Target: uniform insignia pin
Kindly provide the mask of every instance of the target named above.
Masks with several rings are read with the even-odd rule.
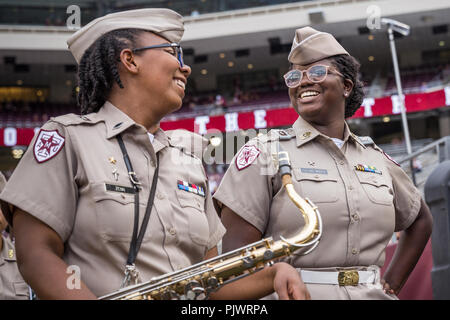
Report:
[[[308,164],[311,166],[315,166],[315,162],[313,161],[308,161]]]
[[[14,253],[13,249],[9,249],[8,252],[8,256],[10,259],[14,257]]]
[[[205,192],[204,188],[187,182],[186,181],[178,180],[177,183],[178,189],[193,193],[199,195],[203,197],[205,197]]]
[[[109,157],[108,160],[111,164],[115,164],[116,163],[116,159],[113,157]]]
[[[112,170],[112,174],[113,174],[116,181],[118,181],[118,178],[119,174],[117,168],[115,168]]]

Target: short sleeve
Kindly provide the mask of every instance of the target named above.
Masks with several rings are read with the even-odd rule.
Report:
[[[252,140],[242,147],[232,160],[232,161],[213,197],[217,209],[221,209],[223,205],[229,208],[234,212],[259,230],[264,234],[270,215],[270,207],[272,196],[271,185],[270,181],[273,174],[273,163],[265,145],[257,140]]]
[[[209,250],[216,246],[225,234],[226,230],[221,221],[214,207],[211,194],[208,188],[206,193],[205,206],[205,211],[208,222],[210,232],[209,239],[207,245],[207,249]]]
[[[7,220],[12,226],[12,213],[9,205],[19,208],[40,220],[56,231],[64,242],[69,238],[75,218],[77,198],[77,190],[75,179],[77,161],[68,132],[63,125],[49,120],[34,137],[23,157],[14,171],[0,197],[1,204]],[[40,147],[35,149],[35,143]]]
[[[415,220],[420,209],[421,203],[421,196],[420,191],[416,188],[411,180],[401,167],[393,161],[386,157],[385,162],[392,179],[394,196],[395,218],[395,231],[399,231],[407,229]]]

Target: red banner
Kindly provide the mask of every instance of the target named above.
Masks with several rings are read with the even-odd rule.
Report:
[[[260,109],[249,112],[235,113],[231,112],[224,115],[216,116],[200,116],[193,118],[161,122],[161,128],[165,130],[184,129],[202,134],[204,134],[212,130],[226,132],[251,129],[271,128],[290,125],[299,117],[293,108],[286,104],[286,108],[276,109]],[[428,93],[409,94],[405,96],[405,105],[408,113],[429,110],[444,107],[450,105],[450,86],[444,89]],[[362,107],[356,112],[353,118],[365,118],[381,116],[386,116],[400,113],[400,102],[397,95],[389,97],[385,97],[377,99],[367,98],[363,101]],[[0,128],[0,146],[28,145],[35,133],[35,129],[31,128]]]

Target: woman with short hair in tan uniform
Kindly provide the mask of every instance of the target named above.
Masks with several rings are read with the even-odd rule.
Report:
[[[115,13],[96,19],[72,35],[68,42],[70,50],[79,64],[79,101],[81,115],[70,114],[54,118],[47,122],[36,135],[0,197],[6,216],[14,226],[19,267],[22,274],[40,299],[90,299],[109,294],[129,285],[179,270],[217,255],[217,245],[225,231],[214,209],[201,159],[180,146],[159,128],[159,121],[166,115],[180,108],[191,68],[183,63],[182,51],[179,43],[184,31],[182,17],[169,9],[143,9]],[[301,280],[295,269],[283,262],[222,288],[210,297],[220,299],[247,299],[258,298],[276,290],[285,298],[305,298]]]
[[[290,155],[295,190],[303,197],[309,199],[318,207],[323,223],[322,237],[316,249],[307,255],[297,252],[286,260],[298,269],[313,299],[395,299],[418,260],[430,236],[432,227],[432,217],[418,190],[400,167],[367,137],[359,137],[351,133],[345,119],[352,116],[361,105],[363,98],[362,84],[359,78],[359,64],[336,40],[331,34],[318,31],[310,27],[297,29],[288,59],[291,64],[290,71],[284,76],[292,105],[299,115],[292,127],[286,130],[272,130],[268,134],[251,140],[237,153],[213,197],[227,231],[223,239],[223,252],[271,235],[275,240],[293,233],[302,226],[298,222],[298,210],[289,199],[277,171],[277,162],[273,160],[273,145],[278,144]],[[385,260],[385,250],[394,232],[404,230],[392,261],[381,280],[379,271]]]

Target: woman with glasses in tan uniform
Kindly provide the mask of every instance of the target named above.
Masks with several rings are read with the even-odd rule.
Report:
[[[291,70],[284,76],[292,105],[299,115],[292,128],[285,130],[273,130],[267,134],[249,141],[236,155],[213,197],[227,231],[223,239],[223,252],[271,235],[275,239],[293,233],[303,225],[297,223],[298,209],[291,203],[277,173],[277,163],[273,159],[273,146],[278,143],[290,156],[295,188],[302,197],[310,199],[319,209],[323,223],[322,237],[317,247],[309,254],[295,253],[286,260],[299,270],[313,299],[395,299],[418,260],[431,234],[432,222],[431,215],[418,190],[400,167],[367,137],[359,137],[351,133],[345,119],[352,116],[360,106],[363,99],[362,83],[359,79],[359,63],[329,34],[307,27],[297,30],[288,60],[291,64]],[[385,249],[395,231],[404,231],[393,259],[382,280],[379,271],[385,260]]]
[[[72,35],[68,41],[69,47],[79,66],[79,101],[81,116],[72,114],[54,118],[45,124],[35,137],[0,197],[7,217],[14,225],[19,268],[23,276],[41,299],[88,299],[106,295],[123,287],[184,268],[217,255],[217,245],[225,231],[213,206],[201,160],[188,150],[182,148],[159,128],[159,121],[166,115],[180,108],[191,68],[183,63],[182,51],[179,44],[184,30],[181,15],[167,9],[144,9],[115,13],[96,19]],[[210,297],[220,299],[247,299],[258,298],[276,290],[285,298],[305,298],[301,280],[295,269],[283,262],[222,288]]]

